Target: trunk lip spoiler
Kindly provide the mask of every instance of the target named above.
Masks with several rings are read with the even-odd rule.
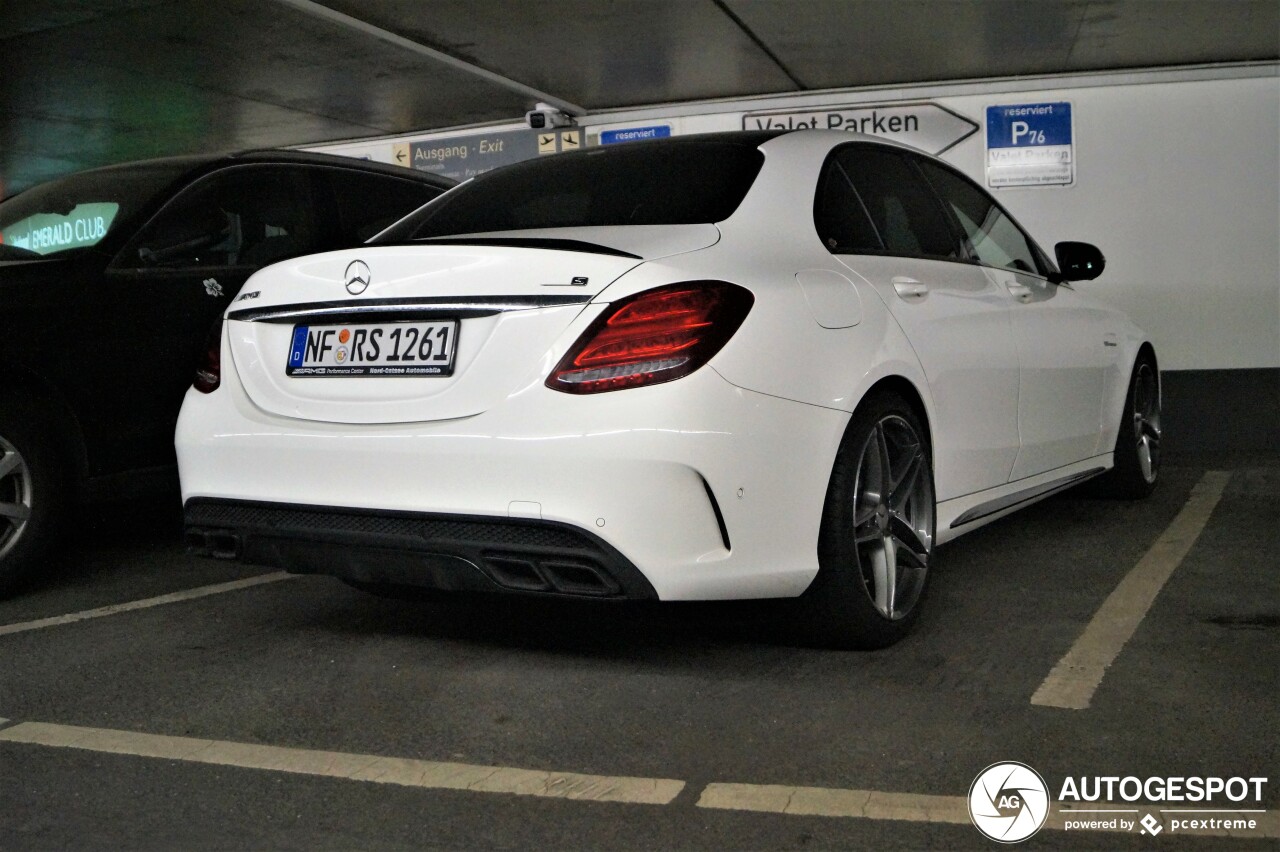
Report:
[[[461,319],[484,317],[506,312],[589,304],[594,296],[583,295],[546,295],[522,296],[385,298],[359,301],[339,301],[300,303],[239,309],[228,313],[225,318],[232,321],[250,322],[286,323],[309,319],[338,323],[357,322],[381,315],[394,315],[397,320],[448,316]]]
[[[503,247],[541,249],[595,254],[643,260],[642,256],[619,249],[582,240],[541,237],[436,237],[424,238],[402,243],[369,243],[369,247],[385,247],[394,245],[409,246],[454,246]]]

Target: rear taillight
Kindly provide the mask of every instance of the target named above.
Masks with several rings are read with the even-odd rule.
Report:
[[[692,373],[712,358],[740,327],[755,300],[748,290],[726,282],[702,281],[666,286],[636,294],[611,305],[582,335],[547,378],[546,387],[565,392],[583,394],[623,389],[670,381]]]
[[[221,372],[221,342],[223,322],[220,317],[211,328],[196,371],[193,385],[195,389],[203,393],[211,393],[219,387]]]

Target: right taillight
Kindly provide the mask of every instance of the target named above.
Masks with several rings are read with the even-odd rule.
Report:
[[[195,389],[203,393],[211,393],[219,387],[221,372],[221,342],[223,322],[220,317],[211,328],[196,371],[193,385]]]
[[[551,373],[545,383],[550,389],[579,394],[603,392],[666,382],[688,375],[709,361],[741,326],[755,299],[745,288],[719,281],[697,281],[665,286],[636,294],[614,303],[590,325]]]

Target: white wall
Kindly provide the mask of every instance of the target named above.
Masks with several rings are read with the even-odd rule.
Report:
[[[1071,101],[1074,120],[1076,175],[1073,186],[1002,189],[994,193],[1051,254],[1054,242],[1073,238],[1099,244],[1109,261],[1100,280],[1076,286],[1125,309],[1152,337],[1165,369],[1280,368],[1280,76],[1280,66],[1264,66],[974,83],[890,90],[836,92],[660,107],[589,116],[579,121],[589,133],[604,125],[668,122],[677,134],[741,129],[743,112],[825,106],[930,101],[983,124],[988,105]],[[984,185],[985,128],[942,155]],[[391,162],[391,139],[314,148]],[[437,138],[445,134],[423,134],[395,140]]]

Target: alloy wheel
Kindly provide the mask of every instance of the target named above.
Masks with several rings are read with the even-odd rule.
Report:
[[[889,414],[877,421],[863,448],[857,469],[853,518],[855,545],[863,587],[878,612],[887,619],[898,620],[908,615],[917,603],[924,588],[933,539],[934,509],[932,482],[925,445],[911,424],[899,415]]]
[[[1134,382],[1133,434],[1136,441],[1136,453],[1142,476],[1147,483],[1154,483],[1159,471],[1161,431],[1158,383],[1153,369],[1150,364],[1144,363],[1139,366]]]
[[[29,468],[18,449],[0,436],[0,559],[4,558],[16,545],[27,526],[32,510],[32,481]]]

